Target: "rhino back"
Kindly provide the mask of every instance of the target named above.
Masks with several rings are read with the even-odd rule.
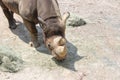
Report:
[[[30,21],[33,21],[37,19],[37,8],[36,10],[37,5],[36,0],[20,0],[19,5],[19,13],[21,16],[21,17]]]

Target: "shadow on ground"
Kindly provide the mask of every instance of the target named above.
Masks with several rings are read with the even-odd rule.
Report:
[[[29,43],[30,41],[30,36],[27,34],[29,34],[28,31],[24,25],[24,24],[18,21],[17,22],[17,28],[15,29],[11,29],[11,32],[18,36],[18,37],[26,43]]]
[[[63,67],[73,71],[76,71],[75,66],[76,65],[74,65],[76,61],[78,61],[83,58],[85,58],[83,56],[79,56],[77,53],[77,49],[73,44],[68,41],[67,42],[68,54],[66,59],[63,61],[57,61],[56,59],[52,58],[53,62],[54,60],[56,64]],[[19,22],[18,27],[14,30],[10,30],[22,40],[26,43],[28,44],[30,40],[29,32],[28,31],[25,27],[24,24],[23,24]],[[37,50],[37,51],[50,55],[50,53],[43,43],[42,32],[41,28],[38,26],[36,26],[38,31],[39,39],[39,40],[41,44],[41,46],[35,50]]]
[[[83,56],[79,56],[77,52],[78,49],[71,43],[67,41],[68,54],[66,59],[63,61],[57,61],[57,60],[53,58],[53,59],[56,63],[57,64],[65,68],[69,69],[73,71],[77,71],[75,68],[75,62],[80,60],[85,57]]]

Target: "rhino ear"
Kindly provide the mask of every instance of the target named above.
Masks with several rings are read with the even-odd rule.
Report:
[[[39,22],[43,25],[46,25],[45,21],[40,17],[38,17]]]
[[[66,20],[69,18],[70,14],[69,12],[65,13],[64,14],[62,17],[62,20],[64,24],[66,24]]]
[[[38,20],[41,25],[42,23],[41,27],[43,30],[44,31],[45,31],[47,26],[46,25],[45,21],[40,17],[38,17]]]

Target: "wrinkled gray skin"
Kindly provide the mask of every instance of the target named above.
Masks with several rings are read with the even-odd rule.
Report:
[[[36,30],[35,24],[39,23],[40,24],[42,25],[43,33],[44,33],[45,43],[48,48],[56,59],[61,60],[65,59],[65,58],[67,54],[66,46],[65,31],[65,27],[66,19],[68,18],[69,14],[66,14],[62,16],[54,16],[50,17],[46,20],[41,19],[40,14],[37,12],[41,12],[38,10],[41,10],[42,11],[39,4],[40,2],[41,4],[42,0],[0,0],[0,4],[2,8],[4,13],[8,20],[9,26],[11,29],[15,29],[17,27],[15,22],[16,22],[14,18],[13,17],[13,13],[15,13],[21,16],[26,27],[29,31],[31,38],[32,43],[29,45],[36,47],[36,48],[40,46],[40,42],[38,42],[38,37],[37,28]],[[52,3],[52,0],[43,0],[47,2],[51,1]],[[56,3],[57,5],[57,0],[53,0],[55,4]],[[53,11],[51,12],[54,12],[54,8]],[[50,7],[48,6],[47,6],[48,8]],[[45,10],[44,8],[43,10]]]

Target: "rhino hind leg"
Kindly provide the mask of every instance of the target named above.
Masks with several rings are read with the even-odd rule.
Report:
[[[23,18],[24,23],[30,34],[31,38],[30,46],[32,47],[33,46],[36,48],[40,46],[40,44],[38,40],[38,33],[34,22],[31,22]]]
[[[7,19],[9,24],[9,28],[12,29],[16,29],[17,25],[16,24],[15,18],[14,20],[13,15],[14,14],[11,10],[10,12],[9,10],[5,5],[1,3],[1,6],[5,16],[6,16]]]

